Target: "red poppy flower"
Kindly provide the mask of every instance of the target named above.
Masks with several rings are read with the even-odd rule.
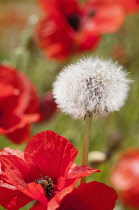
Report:
[[[111,182],[115,188],[116,188],[119,190],[121,199],[125,206],[131,207],[135,209],[139,209],[139,149],[130,149],[130,150],[123,153],[118,162],[114,168],[111,175]]]
[[[29,137],[30,123],[35,122],[39,119],[39,114],[35,112],[38,110],[38,98],[34,87],[25,75],[18,71],[10,67],[5,67],[7,66],[0,65],[0,90],[1,88],[0,95],[0,134],[4,134],[16,143],[19,143],[25,140]]]
[[[45,17],[37,26],[37,39],[40,46],[44,51],[44,52],[49,58],[53,58],[59,60],[65,59],[72,54],[82,52],[88,50],[94,49],[98,43],[100,39],[100,34],[105,33],[111,33],[117,31],[121,25],[124,19],[125,15],[124,9],[119,5],[110,0],[106,1],[102,0],[96,1],[90,1],[85,4],[79,4],[74,0],[56,0],[50,1],[44,0],[40,0],[40,3],[45,13]]]
[[[90,14],[94,11],[94,15],[89,19],[89,25],[87,22],[86,25],[92,29],[89,29],[100,34],[109,33],[113,33],[117,31],[122,24],[124,20],[125,16],[125,12],[121,5],[116,2],[117,1],[109,0],[89,0],[87,4],[86,5],[86,12]]]
[[[40,100],[40,106],[39,111],[41,116],[40,118],[40,122],[44,122],[50,120],[51,118],[55,113],[57,108],[57,104],[55,103],[55,99],[53,98],[52,91],[48,91]]]
[[[0,175],[0,203],[4,208],[12,210],[18,209],[30,202],[32,200],[37,200],[35,204],[31,209],[48,209],[53,209],[54,210],[59,207],[58,201],[62,200],[64,196],[72,191],[74,187],[80,178],[80,177],[89,175],[90,174],[99,171],[86,166],[82,166],[80,167],[73,163],[74,160],[77,154],[77,151],[70,142],[68,142],[65,138],[60,136],[52,131],[45,131],[37,134],[31,138],[23,154],[21,151],[8,148],[3,149],[0,153],[0,162],[1,166]]]
[[[76,190],[76,187],[73,191],[63,198],[64,199],[60,202],[60,206],[57,210],[81,210],[113,210],[115,206],[115,203],[118,197],[114,189],[104,184],[99,182],[94,181],[92,182],[86,184],[86,183],[81,184]]]

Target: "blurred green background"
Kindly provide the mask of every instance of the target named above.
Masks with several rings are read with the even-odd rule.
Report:
[[[109,175],[112,167],[115,163],[120,153],[129,147],[139,147],[139,77],[139,14],[135,14],[127,17],[124,23],[117,33],[104,35],[100,43],[95,51],[90,51],[89,55],[95,56],[95,54],[104,58],[112,57],[113,60],[117,60],[129,72],[129,76],[134,82],[132,83],[130,93],[125,105],[119,112],[115,112],[111,114],[106,118],[101,118],[93,119],[92,124],[90,146],[88,150],[107,151],[112,141],[118,141],[120,145],[116,152],[114,152],[110,159],[103,164],[95,165],[94,167],[99,168],[101,172],[89,176],[88,181],[95,180],[103,182],[110,185],[109,180]],[[40,49],[33,43],[31,38],[34,31],[34,26],[35,24],[42,14],[36,2],[32,0],[21,0],[17,1],[11,0],[8,1],[4,0],[0,0],[0,61],[1,63],[10,65],[17,68],[26,74],[34,84],[40,95],[42,95],[52,88],[52,84],[55,79],[57,72],[61,69],[63,64],[46,59]],[[84,120],[74,120],[60,112],[57,112],[55,116],[48,122],[41,124],[37,123],[32,126],[31,136],[32,135],[45,130],[52,130],[62,136],[66,137],[80,151],[75,163],[80,164],[81,156],[82,144],[84,125]],[[3,136],[0,136],[0,149],[7,146],[24,150],[26,143],[19,145],[15,145]],[[67,63],[73,62],[84,55],[78,55],[71,58]],[[121,210],[123,209],[118,200],[117,206],[115,210]],[[29,209],[30,204],[22,208],[23,209]]]

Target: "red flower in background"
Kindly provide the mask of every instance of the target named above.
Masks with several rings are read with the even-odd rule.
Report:
[[[0,95],[0,134],[4,134],[9,138],[16,143],[20,143],[25,140],[29,137],[30,123],[35,122],[39,119],[39,114],[35,112],[38,110],[38,98],[34,87],[32,84],[25,75],[18,71],[10,67],[5,67],[7,66],[0,65],[0,90],[1,88]]]
[[[77,154],[77,151],[70,142],[68,142],[65,138],[60,136],[52,131],[44,131],[33,136],[28,143],[23,154],[20,150],[14,150],[7,148],[1,150],[0,155],[0,164],[1,168],[0,173],[0,203],[4,208],[12,210],[18,209],[30,202],[32,200],[37,200],[31,210],[50,209],[54,210],[58,208],[61,200],[69,193],[73,190],[80,177],[88,175],[100,171],[86,166],[82,166],[80,167],[73,163],[75,158]]]
[[[122,6],[109,0],[107,1],[102,0],[94,1],[90,1],[85,4],[79,4],[74,0],[54,0],[50,1],[44,0],[40,0],[40,3],[45,13],[45,18],[38,23],[36,33],[36,38],[40,46],[44,51],[45,54],[50,58],[61,60],[65,59],[72,54],[82,52],[88,50],[94,49],[98,43],[100,39],[100,34],[105,33],[111,33],[117,31],[121,25],[125,16],[125,12]]]
[[[60,206],[57,210],[100,210],[113,210],[115,206],[115,203],[118,197],[114,189],[102,183],[101,183],[94,181],[92,182],[86,184],[86,183],[81,184],[77,189],[75,188],[71,193],[64,197],[60,204]]]
[[[118,189],[120,193],[120,197],[122,201],[125,206],[131,207],[135,209],[139,209],[139,149],[131,149],[122,154],[122,155],[113,170],[110,178],[112,183],[114,187]]]
[[[52,117],[56,112],[57,108],[57,104],[55,103],[55,99],[53,98],[52,91],[48,91],[40,100],[40,106],[39,110],[40,116],[40,122],[44,122],[50,120],[51,117],[52,119]]]
[[[110,33],[114,33],[115,32],[119,29],[123,22],[125,17],[125,13],[124,10],[120,4],[119,4],[114,0],[89,0],[86,4],[86,13],[89,14],[94,11],[94,15],[89,19],[88,24],[86,21],[86,25],[89,29],[90,26],[90,30],[93,32],[96,32],[100,34]]]

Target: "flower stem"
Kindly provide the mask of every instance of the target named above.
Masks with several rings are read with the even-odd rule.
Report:
[[[89,112],[86,116],[85,121],[84,137],[83,141],[82,154],[82,166],[84,165],[88,165],[88,156],[89,144],[90,132],[91,128],[92,116],[89,115]],[[86,177],[82,177],[81,179],[81,183],[86,183]]]

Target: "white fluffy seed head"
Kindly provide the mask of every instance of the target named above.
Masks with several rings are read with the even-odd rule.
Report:
[[[79,61],[75,64],[72,64],[64,68],[57,78],[53,85],[53,93],[59,108],[64,112],[70,115],[74,118],[78,118],[85,117],[87,113],[91,114],[94,116],[106,116],[108,113],[119,110],[123,105],[127,96],[129,89],[129,84],[132,81],[127,78],[127,73],[123,70],[121,66],[109,59],[107,60],[103,60],[97,57],[93,58],[89,57]]]

